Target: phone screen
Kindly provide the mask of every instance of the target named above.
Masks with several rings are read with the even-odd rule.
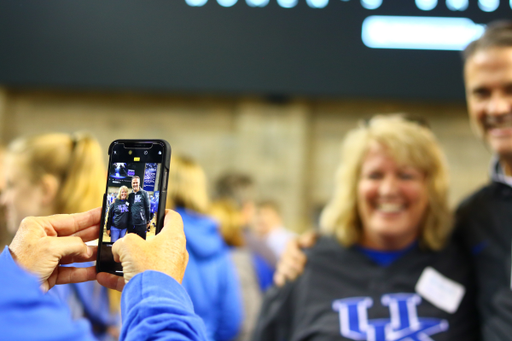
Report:
[[[112,253],[112,247],[115,242],[128,234],[133,233],[147,240],[153,238],[162,229],[165,204],[170,154],[170,146],[164,141],[155,141],[121,140],[112,142],[109,150],[110,156],[108,167],[108,176],[104,198],[98,253],[97,271],[114,273],[119,275],[123,274],[121,264],[114,261]]]

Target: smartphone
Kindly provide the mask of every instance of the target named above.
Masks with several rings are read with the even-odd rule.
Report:
[[[114,242],[130,233],[135,233],[144,239],[149,240],[159,233],[163,226],[164,219],[171,150],[169,143],[164,140],[116,140],[111,143],[108,151],[109,157],[106,189],[103,198],[102,214],[97,256],[96,271],[110,273],[122,276],[123,272],[121,264],[114,261],[112,251]]]

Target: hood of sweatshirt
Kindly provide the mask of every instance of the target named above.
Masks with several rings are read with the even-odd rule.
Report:
[[[184,230],[187,242],[187,249],[189,253],[193,253],[198,258],[207,258],[212,257],[222,252],[227,247],[220,234],[218,223],[213,219],[207,216],[198,213],[194,211],[182,208],[177,208],[174,210],[181,215],[184,225]]]

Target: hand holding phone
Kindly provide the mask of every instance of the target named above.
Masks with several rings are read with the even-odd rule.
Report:
[[[182,220],[179,214],[170,210],[166,210],[165,221],[163,229],[155,238],[145,241],[138,237],[132,234],[125,237],[115,244],[112,249],[115,259],[122,263],[124,272],[124,278],[105,273],[99,273],[96,278],[100,284],[108,288],[122,291],[126,283],[139,273],[149,270],[155,270],[166,274],[172,277],[181,284],[185,272],[189,257],[186,247],[186,239],[184,233]]]
[[[94,267],[64,267],[59,265],[66,264],[93,261],[96,257],[93,250],[84,243],[97,238],[98,226],[100,219],[100,210],[98,208],[86,212],[74,214],[63,214],[44,217],[29,217],[23,220],[12,242],[9,246],[9,250],[13,258],[21,267],[37,276],[41,284],[42,289],[46,292],[56,284],[77,283],[95,279]]]
[[[165,206],[171,149],[168,143],[163,140],[116,140],[109,146],[109,169],[103,203],[102,217],[98,249],[97,272],[107,272],[121,276],[124,274],[121,264],[115,261],[112,252],[112,247],[115,242],[129,234],[135,234],[145,240],[153,238],[162,229]]]

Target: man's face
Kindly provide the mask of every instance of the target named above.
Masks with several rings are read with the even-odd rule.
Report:
[[[137,178],[133,178],[132,181],[132,187],[133,191],[137,192],[138,191],[139,191],[140,180]]]
[[[512,157],[512,47],[495,47],[478,51],[466,61],[464,71],[467,102],[471,122],[494,152],[503,157]]]

